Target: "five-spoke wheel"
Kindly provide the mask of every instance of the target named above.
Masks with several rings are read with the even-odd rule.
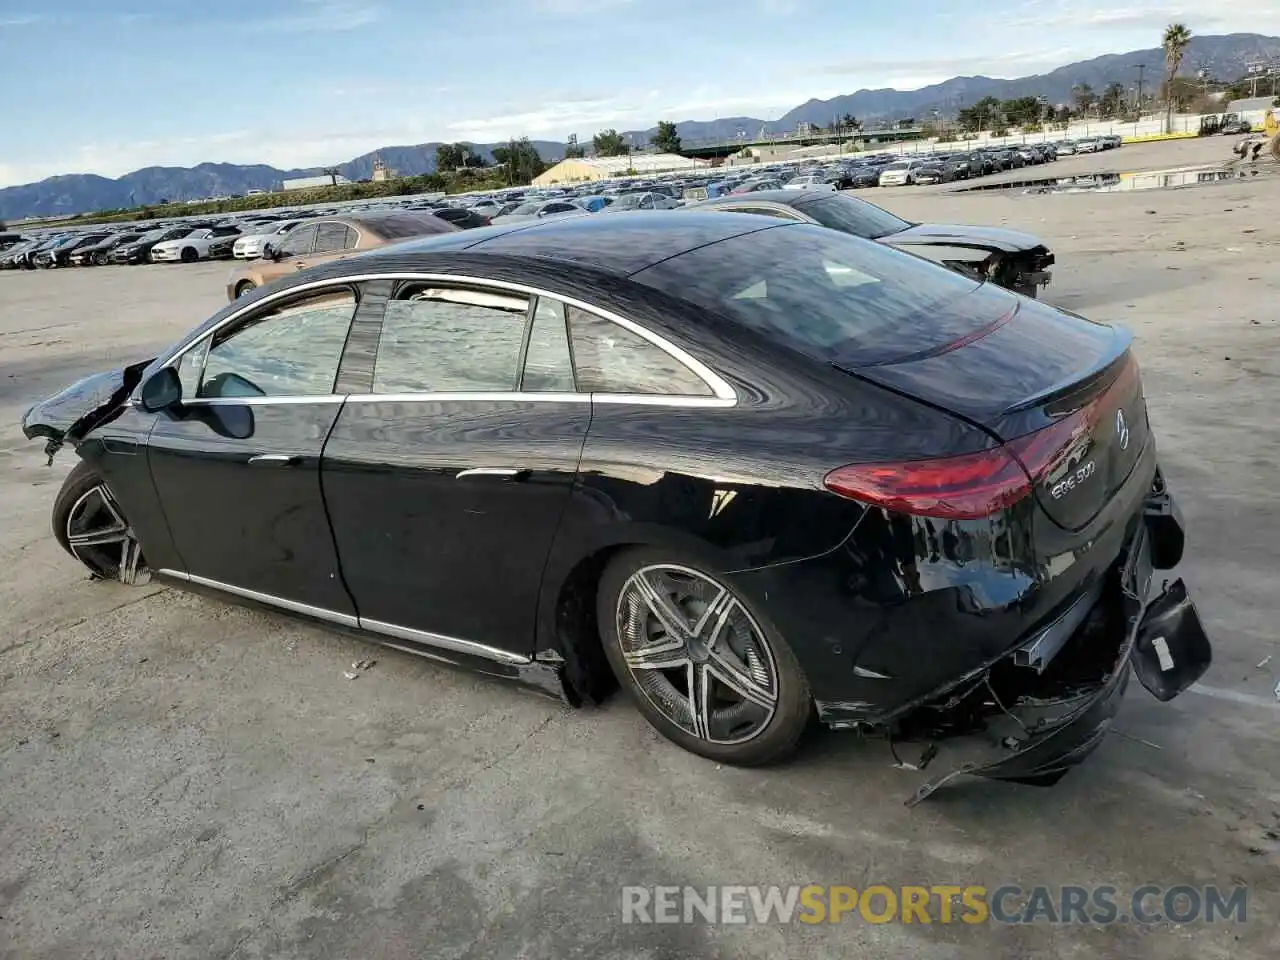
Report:
[[[95,576],[102,579],[113,579],[128,584],[143,583],[150,579],[138,539],[108,487],[86,462],[81,462],[69,474],[55,503],[53,518],[54,533],[60,543]]]
[[[615,671],[645,714],[660,732],[694,752],[732,763],[753,764],[774,761],[794,749],[809,717],[808,687],[787,645],[750,610],[746,602],[716,576],[691,564],[662,557],[647,549],[627,552],[612,564],[602,580],[599,614],[606,651]]]

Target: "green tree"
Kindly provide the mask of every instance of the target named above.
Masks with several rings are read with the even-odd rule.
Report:
[[[840,120],[840,127],[842,130],[861,131],[862,125],[854,115],[850,113],[845,113]]]
[[[1040,123],[1042,108],[1038,99],[1032,95],[1019,98],[1003,101],[1001,108],[1005,121],[1009,124],[1021,127]]]
[[[1001,101],[991,95],[981,99],[971,106],[960,110],[958,116],[958,122],[965,131],[975,133],[984,129],[988,129],[1002,117],[1002,106]]]
[[[1098,106],[1099,97],[1089,83],[1082,83],[1073,87],[1072,93],[1078,115],[1084,116],[1090,113]]]
[[[508,185],[528,184],[546,169],[546,164],[526,136],[519,139],[510,139],[507,145],[494,148],[492,152],[495,164],[503,170]]]
[[[1100,116],[1109,118],[1114,117],[1124,111],[1124,86],[1117,82],[1111,82],[1105,89],[1098,102]]]
[[[680,154],[681,149],[681,139],[678,133],[676,123],[671,121],[659,121],[657,125],[657,132],[650,138],[650,142],[658,153]]]
[[[579,142],[576,134],[570,134],[566,143],[564,155],[566,159],[573,158],[580,158],[584,156],[585,152]]]
[[[1173,81],[1180,67],[1192,37],[1191,31],[1184,24],[1175,22],[1168,25],[1162,36],[1162,45],[1165,55],[1166,66],[1165,79],[1166,119],[1166,132],[1170,132],[1172,128],[1174,105],[1172,93]]]
[[[340,169],[337,167],[326,167],[321,170],[323,175],[330,177],[331,181],[331,186],[337,186],[337,179],[340,174]]]
[[[626,155],[629,151],[629,146],[624,137],[614,129],[610,128],[599,132],[593,136],[593,144],[596,154],[603,157],[610,157]]]
[[[448,171],[455,171],[463,166],[465,161],[464,145],[456,143],[442,143],[436,147],[436,169],[441,172]]]

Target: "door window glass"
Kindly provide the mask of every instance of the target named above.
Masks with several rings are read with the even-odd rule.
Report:
[[[282,257],[289,257],[307,254],[311,253],[314,246],[317,234],[317,226],[313,224],[292,230],[278,246]]]
[[[373,392],[382,394],[515,391],[518,379],[519,359],[529,302],[525,296],[446,288],[420,287],[387,304],[374,372]]]
[[[543,296],[537,301],[528,343],[521,387],[522,391],[553,392],[576,392],[563,303]]]
[[[334,222],[327,222],[318,225],[316,241],[313,253],[326,253],[344,250],[355,244],[348,241],[349,230],[345,224]]]
[[[584,392],[622,394],[693,396],[712,396],[712,391],[705,382],[676,359],[654,344],[617,324],[573,307],[568,307],[568,316],[578,388]]]
[[[357,302],[352,290],[341,290],[280,307],[253,318],[224,337],[215,340],[209,349],[197,396],[204,398],[260,396],[273,397],[330,395]]]

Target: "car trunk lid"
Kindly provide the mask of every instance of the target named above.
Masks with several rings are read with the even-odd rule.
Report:
[[[1131,336],[1125,331],[1096,323],[1038,302],[1006,293],[994,298],[989,284],[986,296],[964,298],[964,310],[982,309],[984,323],[961,337],[920,352],[854,368],[849,373],[958,415],[986,430],[1015,456],[1030,475],[1035,496],[1049,517],[1062,527],[1076,531],[1091,521],[1127,480],[1148,441],[1148,421],[1136,363],[1130,352]]]

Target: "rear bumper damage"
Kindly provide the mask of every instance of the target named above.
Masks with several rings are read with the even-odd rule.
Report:
[[[1164,583],[1149,600],[1155,570],[1173,567],[1180,560],[1184,541],[1181,517],[1159,477],[1121,557],[1104,578],[1085,591],[1065,612],[994,664],[966,678],[889,728],[890,746],[902,769],[921,771],[939,761],[947,770],[922,783],[905,802],[913,807],[950,782],[969,775],[1043,786],[1052,785],[1089,755],[1109,733],[1132,674],[1159,700],[1169,701],[1201,677],[1211,662],[1211,646],[1182,579]],[[915,762],[902,761],[907,742],[924,747]]]

